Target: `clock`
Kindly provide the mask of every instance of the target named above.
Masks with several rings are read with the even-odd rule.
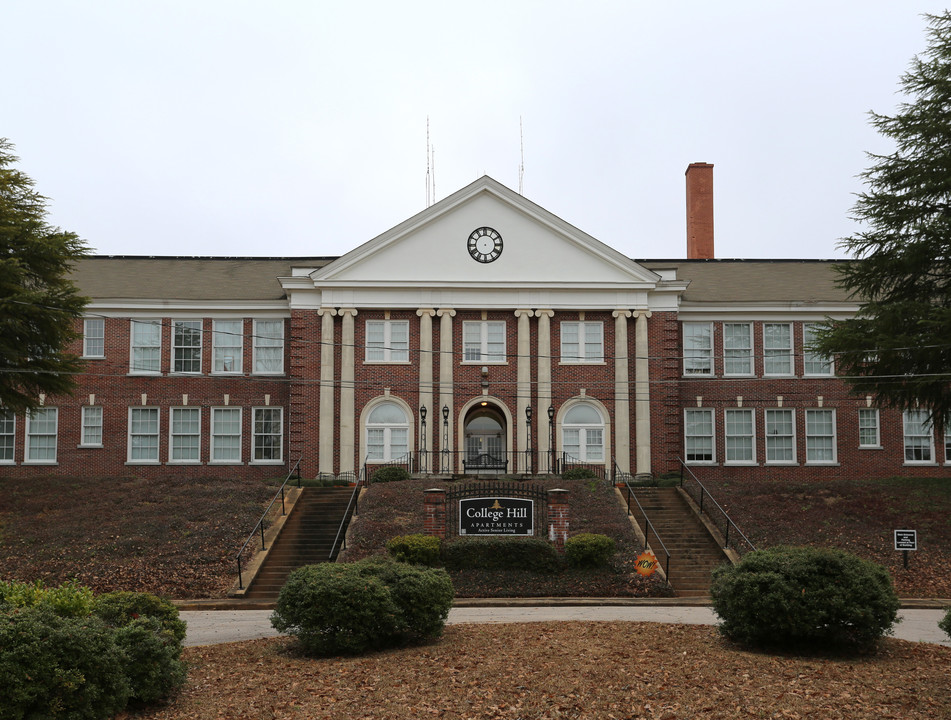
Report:
[[[477,261],[483,263],[488,263],[494,261],[501,255],[503,247],[503,243],[501,235],[495,230],[489,227],[480,227],[472,232],[469,236],[467,243],[469,254]]]

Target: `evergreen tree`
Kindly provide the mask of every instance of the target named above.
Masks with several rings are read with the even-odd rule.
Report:
[[[951,410],[951,11],[928,16],[928,50],[915,58],[900,82],[908,101],[901,103],[895,117],[870,113],[872,126],[895,143],[895,151],[886,155],[868,154],[873,163],[861,176],[866,184],[853,209],[855,219],[867,228],[840,243],[857,259],[840,265],[838,282],[861,303],[856,317],[832,323],[820,334],[815,349],[835,359],[838,372],[846,377],[856,393],[874,395],[880,405],[907,409],[917,407],[928,411],[939,429]]]
[[[68,345],[76,336],[74,321],[82,315],[87,300],[80,295],[68,276],[74,262],[85,254],[85,244],[74,234],[51,226],[46,222],[47,199],[36,192],[32,179],[12,166],[18,159],[12,153],[13,147],[6,139],[0,138],[0,410],[23,412],[39,405],[39,394],[57,395],[69,392],[74,384],[73,374],[82,368],[81,359],[65,351]]]

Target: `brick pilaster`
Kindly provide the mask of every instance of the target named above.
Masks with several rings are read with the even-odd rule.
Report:
[[[547,490],[548,500],[549,541],[553,542],[558,553],[563,553],[569,530],[569,521],[568,490],[562,489]]]
[[[434,536],[445,539],[446,535],[446,493],[445,489],[433,488],[424,491],[424,512],[425,516],[424,523],[424,534]]]

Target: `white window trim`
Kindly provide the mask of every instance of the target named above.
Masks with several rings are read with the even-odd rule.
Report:
[[[103,359],[105,356],[105,322],[104,318],[84,318],[83,329],[83,353],[82,357],[85,359]],[[91,354],[88,349],[88,340],[92,337],[102,340],[103,349],[101,353],[97,354]],[[92,336],[89,331],[89,323],[98,323],[102,331],[102,336]]]
[[[808,408],[804,410],[805,461],[805,465],[812,466],[833,466],[838,465],[838,456],[837,452],[838,442],[837,414],[835,409],[831,408]],[[831,413],[832,423],[832,454],[833,456],[831,460],[809,460],[809,437],[827,437],[825,436],[813,436],[809,435],[809,414],[814,412],[826,412]]]
[[[795,376],[794,349],[795,342],[793,324],[785,322],[764,322],[762,327],[763,341],[762,347],[763,361],[763,377],[791,377]],[[785,348],[767,348],[766,335],[766,327],[772,325],[782,325],[787,327],[789,332],[789,345]],[[773,352],[778,353],[771,357],[780,358],[785,354],[787,360],[788,372],[767,372],[767,365],[769,357],[768,352]],[[786,353],[779,353],[782,349]]]
[[[881,440],[881,422],[880,413],[878,408],[860,408],[857,417],[857,429],[859,433],[859,441],[858,448],[863,450],[872,449],[882,449]],[[861,417],[863,412],[874,412],[875,424],[876,440],[874,445],[862,444],[861,439]]]
[[[244,323],[243,318],[220,318],[212,320],[212,353],[210,373],[213,375],[241,375],[243,371],[244,337]],[[231,331],[222,331],[218,329],[218,323],[236,323],[239,327],[238,336],[238,344],[234,346],[217,345],[216,341],[217,334],[226,333],[232,335]],[[236,362],[235,367],[231,370],[216,370],[219,353],[222,348],[232,349],[236,350]]]
[[[26,415],[24,453],[23,465],[54,465],[58,464],[58,449],[59,419],[58,408],[41,407],[36,410],[46,411],[50,410],[54,411],[56,420],[56,431],[54,436],[56,441],[54,447],[54,457],[51,459],[47,458],[37,459],[30,458],[30,439],[33,433],[31,433],[32,415],[29,411]]]
[[[683,357],[682,372],[684,377],[710,377],[714,376],[714,328],[712,322],[692,322],[686,321],[682,323],[681,333],[681,337],[683,348]],[[704,326],[708,327],[709,344],[706,370],[692,371],[688,371],[687,327]],[[688,358],[695,361],[698,358]]]
[[[251,418],[251,447],[250,460],[249,464],[254,465],[284,465],[284,445],[285,437],[284,414],[282,407],[268,406],[256,406],[252,407]],[[261,410],[277,411],[280,416],[280,432],[279,457],[275,459],[255,459],[256,445],[256,439],[258,435],[255,431],[256,413]]]
[[[763,424],[764,440],[764,464],[772,466],[798,466],[798,444],[796,430],[796,413],[795,409],[781,408],[764,408],[763,413],[764,420]],[[792,460],[770,460],[768,450],[768,427],[767,416],[769,411],[785,411],[791,413],[792,441]]]
[[[93,405],[91,406],[84,406],[81,408],[80,443],[77,447],[86,448],[102,448],[103,444],[102,440],[103,434],[104,411],[102,406]],[[100,441],[97,443],[92,443],[86,442],[87,412],[96,408],[99,412],[99,429]]]
[[[270,375],[272,376],[281,375],[285,374],[284,359],[286,347],[286,338],[285,323],[283,318],[254,318],[253,323],[252,346],[252,375]],[[259,341],[262,337],[258,329],[259,323],[277,323],[281,329],[280,341],[281,340],[279,356],[281,360],[279,370],[258,370],[257,365],[259,346]],[[275,345],[266,347],[279,347]]]
[[[931,460],[908,460],[906,457],[907,444],[906,443],[906,417],[909,411],[905,410],[902,414],[902,451],[903,465],[908,466],[929,466],[938,465],[935,452],[934,427],[932,426],[928,434]],[[913,412],[926,412],[918,410]]]
[[[365,343],[364,364],[410,364],[409,347],[410,329],[408,320],[368,319],[365,323]],[[406,327],[406,333],[407,341],[405,350],[392,348],[392,328],[396,323]],[[369,335],[369,328],[371,324],[383,324],[383,348],[370,347],[368,339]],[[371,350],[383,350],[383,359],[372,359],[368,357]],[[396,352],[407,354],[405,360],[398,359],[394,360],[391,356]]]
[[[475,365],[502,365],[507,364],[507,323],[503,320],[478,320],[474,321],[463,321],[462,346],[463,344],[462,364]],[[465,352],[466,344],[466,334],[465,327],[468,325],[478,325],[480,328],[480,359],[467,360]],[[494,324],[503,326],[502,341],[502,355],[501,359],[490,360],[488,350],[488,330],[489,326]]]
[[[588,365],[605,364],[604,339],[604,323],[600,321],[561,321],[560,326],[561,330],[560,337],[560,364],[581,365]],[[588,326],[598,326],[600,330],[600,349],[599,356],[594,359],[588,359],[585,355],[587,330]],[[567,325],[578,325],[578,350],[579,356],[565,355],[564,333],[563,329]]]
[[[723,375],[726,377],[750,377],[754,376],[755,365],[754,364],[754,348],[755,344],[753,323],[749,322],[724,322],[722,335],[723,347]],[[749,353],[747,364],[748,370],[745,372],[729,372],[727,368],[729,360],[727,352],[727,326],[738,326],[740,325],[747,326],[749,333],[749,346],[747,349]]]
[[[11,417],[12,423],[12,427],[10,435],[12,441],[13,457],[9,459],[0,459],[0,465],[16,465],[16,441],[17,419],[15,414],[9,411],[0,411],[0,414],[8,413]]]
[[[754,466],[758,465],[757,458],[757,447],[756,425],[755,420],[756,414],[754,409],[738,408],[725,408],[723,415],[724,449],[724,465],[731,466]],[[727,421],[727,414],[730,412],[742,412],[749,415],[751,422],[751,434],[752,458],[748,460],[729,460],[728,453],[727,439],[730,437],[747,437],[742,435],[731,436],[727,435],[728,422]]]
[[[168,440],[168,465],[197,465],[201,464],[202,453],[201,440],[201,408],[190,406],[169,407]],[[196,433],[182,434],[184,436],[197,436],[198,440],[198,459],[179,459],[173,458],[175,432],[174,434],[174,416],[176,412],[181,410],[197,411],[198,415],[198,429]]]
[[[162,346],[163,324],[161,318],[133,318],[130,322],[130,338],[129,375],[135,375],[155,376],[161,375],[162,361]],[[154,324],[158,326],[158,370],[144,370],[135,368],[135,362],[134,327],[136,323]]]
[[[820,323],[813,323],[803,322],[803,377],[831,377],[835,375],[834,363],[834,359],[823,360],[824,356],[814,353],[810,350],[806,339],[807,329]],[[821,362],[826,362],[828,366],[828,371],[820,373],[811,372],[807,369],[807,365],[811,356]]]
[[[713,408],[684,408],[683,415],[684,430],[683,435],[683,442],[684,462],[688,465],[704,465],[709,466],[717,464],[716,441],[716,434],[715,413]],[[708,414],[710,418],[711,432],[710,436],[711,446],[711,460],[687,460],[687,412],[702,412]],[[697,435],[692,437],[706,437]]]
[[[126,465],[161,465],[161,450],[160,444],[161,434],[161,411],[159,407],[155,406],[137,406],[129,408],[127,426],[127,454]],[[157,421],[157,425],[155,435],[157,441],[156,446],[156,455],[155,459],[132,459],[132,421],[133,411],[150,410],[155,411]]]
[[[944,435],[944,440],[945,456],[944,465],[951,465],[951,452],[948,451],[951,449],[951,417],[945,420]]]
[[[209,465],[243,465],[243,408],[230,406],[219,406],[211,408],[209,430]],[[238,415],[239,459],[217,459],[214,457],[215,449],[215,441],[214,425],[216,410],[238,411]]]
[[[191,318],[189,319],[173,319],[171,322],[171,346],[170,373],[177,375],[184,375],[193,376],[202,374],[202,360],[204,340],[204,325],[203,320]],[[176,326],[185,323],[198,323],[198,337],[199,343],[197,347],[198,353],[198,370],[182,370],[176,369],[177,360],[176,355],[176,351],[181,348],[190,350],[197,349],[191,346],[180,346],[176,344]]]

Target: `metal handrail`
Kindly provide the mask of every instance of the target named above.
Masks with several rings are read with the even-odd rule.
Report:
[[[334,558],[338,543],[345,528],[346,522],[350,514],[352,505],[354,512],[357,512],[357,504],[360,490],[366,481],[366,472],[367,468],[365,460],[361,468],[359,477],[355,485],[346,509],[342,518],[329,555],[327,560],[331,560]],[[343,533],[343,541],[341,546],[341,550],[346,549],[346,535]]]
[[[266,549],[265,540],[265,528],[266,524],[265,519],[270,512],[279,496],[281,500],[281,515],[285,515],[286,511],[284,491],[286,486],[292,475],[296,472],[297,488],[301,488],[301,477],[299,468],[302,461],[302,455],[288,473],[279,489],[252,530],[247,539],[239,551],[236,558],[238,571],[239,589],[244,589],[242,574],[242,566],[241,559],[247,547],[256,534],[260,531],[261,543],[261,550]]]
[[[613,463],[612,484],[616,485],[622,481],[626,484],[634,477],[631,473],[621,470],[615,459]]]
[[[625,485],[627,492],[627,511],[630,516],[635,517],[631,510],[630,502],[632,497],[645,521],[644,530],[644,549],[647,549],[649,541],[649,531],[653,531],[655,537],[665,554],[665,574],[668,585],[670,582],[670,574],[669,567],[671,555],[669,551],[666,547],[653,524],[649,519],[646,512],[641,505],[634,494],[630,482],[625,481]]]
[[[730,547],[730,530],[733,529],[734,536],[738,535],[750,550],[756,549],[752,543],[740,530],[736,524],[719,504],[682,459],[678,457],[677,459],[681,467],[680,487],[690,496],[690,491],[685,485],[685,479],[684,472],[688,473],[701,491],[697,503],[701,514],[705,511],[703,498],[708,497],[708,503],[711,501],[726,521],[724,536],[724,550]],[[740,553],[747,551],[738,545],[734,539],[734,549]],[[716,526],[716,519],[708,510],[707,514]]]

